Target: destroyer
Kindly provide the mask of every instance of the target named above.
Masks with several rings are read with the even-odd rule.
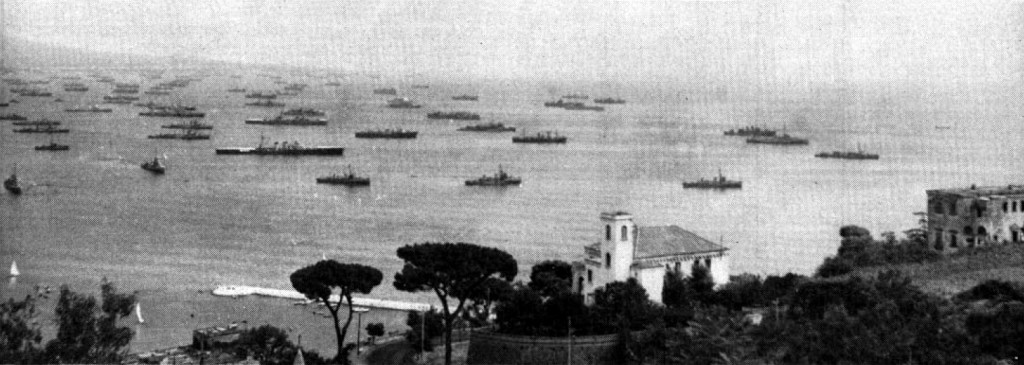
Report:
[[[511,139],[513,143],[535,143],[546,144],[559,143],[559,144],[567,142],[567,137],[558,135],[557,133],[547,132],[541,132],[532,136],[528,136],[524,134],[519,136],[515,136]]]
[[[683,182],[683,187],[686,188],[719,189],[742,189],[742,181],[727,180],[719,169],[719,175],[709,180],[702,178],[700,180],[687,182]]]
[[[386,129],[382,130],[374,130],[355,132],[355,138],[365,138],[388,139],[414,139],[418,135],[418,131],[412,131],[401,129]]]
[[[737,129],[732,129],[724,132],[724,135],[729,136],[744,136],[748,137],[753,136],[758,136],[771,137],[776,135],[778,133],[776,131],[767,129],[763,129],[759,127],[753,126],[749,126]]]
[[[463,127],[458,129],[458,131],[488,132],[513,132],[517,129],[515,127],[507,126],[501,123],[487,123],[485,124],[481,124]]]
[[[251,103],[244,104],[248,106],[271,107],[283,107],[286,105],[283,103],[268,99],[261,99],[260,101],[256,101]]]
[[[594,103],[601,104],[624,104],[627,102],[623,99],[615,98],[607,97],[609,98],[598,98],[593,100]]]
[[[68,151],[70,146],[54,143],[56,142],[51,142],[50,144],[46,145],[35,146],[34,149],[38,151]]]
[[[212,125],[200,123],[199,120],[193,120],[187,123],[179,123],[164,125],[161,126],[161,128],[176,129],[184,129],[207,130],[214,128]]]
[[[308,147],[302,146],[297,142],[276,142],[271,146],[265,146],[263,137],[257,147],[249,148],[242,147],[234,148],[219,148],[215,150],[215,154],[238,155],[279,155],[292,156],[313,155],[336,156],[342,156],[344,151],[344,147],[332,146],[326,146]]]
[[[13,125],[18,126],[53,126],[60,125],[62,122],[43,119],[39,120],[31,121],[17,121],[12,123]]]
[[[865,152],[858,147],[857,151],[844,151],[822,152],[815,154],[815,158],[830,158],[841,159],[864,160],[877,160],[880,156],[877,154],[869,153]]]
[[[140,116],[161,117],[171,117],[194,118],[201,118],[205,116],[205,113],[178,107],[173,107],[171,108],[164,108],[152,109],[148,111],[139,113]]]
[[[457,111],[455,112],[436,112],[428,113],[427,116],[428,119],[441,119],[464,120],[480,120],[480,116],[479,114],[462,111]]]
[[[59,133],[69,133],[70,130],[66,128],[58,128],[53,125],[35,125],[34,127],[28,128],[17,129],[13,132],[20,133],[44,133],[48,134]]]
[[[66,112],[82,112],[103,113],[107,113],[112,112],[112,108],[103,108],[96,105],[90,105],[92,106],[66,109]]]
[[[521,184],[522,180],[518,177],[509,176],[499,165],[499,171],[492,176],[488,176],[484,175],[479,178],[465,181],[465,186],[517,186]]]
[[[343,174],[334,174],[327,176],[316,178],[316,183],[345,185],[348,186],[370,186],[370,179],[366,177],[360,177],[355,175],[352,171],[351,166],[350,166],[347,173]]]
[[[266,119],[268,118],[258,119],[249,119],[245,120],[245,124],[271,125],[274,126],[322,126],[327,125],[327,119],[314,119],[301,116],[286,118],[282,116],[275,116],[277,117]]]
[[[746,141],[747,143],[762,144],[785,145],[808,145],[809,141],[808,139],[793,137],[787,134],[780,134],[782,135],[770,136],[755,136],[749,137]]]
[[[256,92],[245,95],[246,98],[267,99],[273,99],[277,98],[277,94],[267,94],[260,92]]]
[[[147,138],[152,139],[170,139],[193,140],[206,140],[210,139],[210,135],[206,134],[202,134],[198,133],[196,129],[188,129],[183,133],[165,133],[147,136]]]
[[[299,116],[324,116],[326,112],[319,110],[307,108],[295,108],[291,109],[285,111],[281,113],[282,115]]]

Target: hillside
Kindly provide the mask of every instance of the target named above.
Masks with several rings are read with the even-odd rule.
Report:
[[[983,281],[992,279],[1024,282],[1024,245],[1016,244],[1008,244],[965,250],[952,254],[944,259],[933,262],[866,267],[857,269],[850,275],[873,275],[880,271],[895,269],[904,273],[925,291],[948,298],[972,287]]]

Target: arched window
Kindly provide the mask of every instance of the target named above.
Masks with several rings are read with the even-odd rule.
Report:
[[[711,268],[711,260],[712,259],[708,258],[706,259],[705,260],[705,266],[709,271]]]
[[[956,207],[956,202],[951,202],[949,205],[949,210],[948,214],[951,215],[958,215],[958,213]]]
[[[949,231],[950,237],[950,245],[953,249],[954,248],[958,247],[958,232],[955,230],[951,230]]]
[[[676,273],[680,272],[681,268],[681,264],[680,262],[676,262],[674,266],[674,270]]]
[[[987,231],[984,227],[980,226],[976,228],[977,241],[979,245],[988,241]]]
[[[972,247],[975,242],[974,232],[972,228],[968,226],[963,228],[963,233],[965,236],[965,244]]]
[[[1005,212],[1009,212],[1009,203],[1007,202],[1003,202],[1002,206],[1002,210],[1003,210],[1005,214]]]
[[[610,253],[606,253],[605,259],[606,263],[606,268],[609,268],[611,264],[611,258]]]
[[[609,241],[612,239],[612,229],[610,225],[606,225],[606,240]]]
[[[627,241],[628,235],[628,230],[627,226],[623,225],[621,228],[621,236],[620,240],[623,241]]]

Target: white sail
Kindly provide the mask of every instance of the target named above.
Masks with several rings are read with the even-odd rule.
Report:
[[[142,316],[141,315],[141,304],[139,303],[137,303],[135,309],[135,313],[137,317],[139,323],[143,323],[145,322]]]
[[[322,253],[322,260],[327,260],[325,253]]]
[[[12,264],[10,270],[10,276],[15,277],[20,275],[20,273],[17,267],[16,262],[12,261]]]

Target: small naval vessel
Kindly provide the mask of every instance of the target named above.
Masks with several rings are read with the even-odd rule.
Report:
[[[491,176],[484,175],[479,178],[465,181],[465,186],[517,186],[521,184],[522,180],[518,177],[509,176],[499,165],[499,171],[495,174]]]
[[[316,183],[341,185],[352,186],[370,186],[370,179],[366,177],[360,177],[354,174],[350,166],[347,173],[343,174],[333,174],[328,176],[318,177],[316,179]]]
[[[355,137],[358,138],[392,139],[415,139],[419,133],[416,131],[405,130],[400,128],[398,129],[371,130],[355,132]]]
[[[683,187],[686,188],[718,189],[742,189],[742,181],[727,180],[722,174],[720,169],[719,171],[719,175],[709,180],[702,178],[696,181],[683,181]]]
[[[495,123],[490,123],[480,124],[463,127],[458,129],[458,131],[486,132],[513,132],[517,129],[515,127],[507,126],[501,123]]]

